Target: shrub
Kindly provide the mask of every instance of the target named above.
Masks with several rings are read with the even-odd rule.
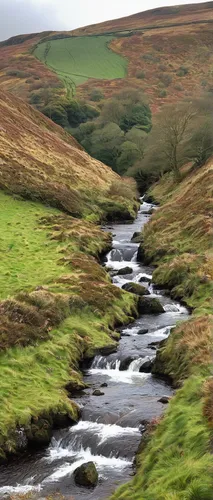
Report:
[[[152,53],[148,53],[143,55],[142,56],[142,60],[143,58],[146,62],[151,63],[156,63],[160,61],[160,57],[155,55]]]
[[[145,72],[143,71],[139,71],[136,73],[136,77],[139,79],[145,79]]]
[[[161,73],[160,75],[159,73],[159,78],[162,83],[167,87],[172,83],[172,76],[170,74],[166,73]]]
[[[94,88],[89,95],[90,99],[91,100],[95,102],[98,102],[103,99],[104,96],[101,90],[97,88]]]
[[[181,66],[177,72],[177,74],[176,72],[177,76],[182,77],[186,76],[189,72],[189,69],[187,67],[183,66]]]
[[[162,98],[166,97],[167,95],[167,91],[165,89],[161,89],[163,90],[160,90],[158,96]]]
[[[13,70],[8,70],[6,73],[7,76],[11,76],[21,78],[26,78],[30,76],[31,75],[27,72],[16,69],[11,69]]]
[[[180,91],[184,90],[182,85],[178,84],[175,84],[174,88],[176,89],[174,90]]]

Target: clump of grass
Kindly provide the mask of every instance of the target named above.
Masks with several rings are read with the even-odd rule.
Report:
[[[197,316],[181,324],[175,328],[170,336],[163,346],[158,350],[156,359],[154,365],[153,373],[163,375],[169,376],[176,386],[180,386],[183,381],[197,371],[197,367],[199,366],[200,373],[208,373],[211,362],[212,352],[211,340],[212,332],[212,320],[210,316],[206,315],[207,316]]]

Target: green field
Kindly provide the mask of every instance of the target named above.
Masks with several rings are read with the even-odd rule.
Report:
[[[54,40],[39,44],[35,50],[34,55],[57,73],[64,81],[67,87],[70,85],[74,87],[84,83],[90,78],[111,80],[125,77],[127,69],[127,60],[110,50],[109,45],[114,36],[90,36],[88,37],[65,38],[58,40]]]

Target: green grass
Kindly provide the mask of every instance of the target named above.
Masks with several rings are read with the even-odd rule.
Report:
[[[33,425],[39,435],[43,432],[41,419],[45,417],[46,424],[50,425],[51,415],[67,413],[73,418],[77,418],[76,406],[69,398],[65,387],[68,382],[71,388],[83,386],[78,364],[84,355],[93,356],[98,348],[111,345],[114,347],[117,334],[113,329],[115,322],[125,322],[134,310],[136,298],[123,292],[112,285],[105,271],[93,258],[109,246],[110,236],[88,221],[73,218],[55,209],[46,207],[38,203],[14,198],[0,191],[1,258],[0,263],[0,309],[1,313],[0,332],[0,458],[9,452],[15,452],[17,445],[17,437],[16,428],[21,426],[30,432]],[[37,422],[32,424],[32,418]]]
[[[92,312],[88,310],[71,316],[64,321],[59,328],[52,331],[49,341],[23,348],[9,348],[6,353],[0,355],[0,368],[1,372],[0,391],[1,402],[0,411],[0,444],[4,444],[5,438],[9,438],[11,432],[17,425],[24,426],[29,424],[31,416],[38,416],[44,412],[55,411],[68,411],[75,419],[77,415],[75,405],[67,398],[67,392],[63,388],[69,381],[73,386],[82,384],[81,376],[78,370],[78,362],[85,349],[85,345],[101,347],[109,343],[108,334],[103,332],[105,322],[95,317]]]
[[[22,290],[27,291],[43,284],[47,284],[55,278],[65,272],[65,266],[59,263],[60,253],[59,255],[60,245],[58,242],[48,239],[48,230],[40,227],[38,222],[41,217],[60,214],[60,212],[51,208],[50,209],[38,203],[20,201],[9,196],[0,191],[0,225],[1,229],[0,238],[0,298],[6,298],[15,294]]]
[[[67,38],[58,40],[54,40],[44,43],[39,44],[34,51],[34,55],[52,69],[62,78],[67,88],[80,85],[87,81],[89,78],[110,80],[125,77],[127,69],[127,62],[124,58],[110,50],[109,45],[114,36],[91,36],[89,37]]]
[[[208,447],[210,440],[210,434],[203,413],[203,401],[202,390],[204,379],[199,376],[194,376],[185,382],[183,388],[179,390],[171,402],[165,416],[150,439],[146,447],[140,454],[138,471],[133,481],[119,488],[113,496],[111,500],[212,500],[212,456]]]

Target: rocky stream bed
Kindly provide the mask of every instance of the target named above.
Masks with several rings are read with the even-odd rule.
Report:
[[[152,268],[141,264],[137,260],[138,244],[131,242],[133,233],[139,231],[148,220],[151,205],[144,202],[141,206],[136,221],[131,224],[115,224],[105,228],[113,233],[113,248],[107,256],[105,265],[111,269],[115,286],[121,287],[130,282],[139,283],[145,287],[150,298],[158,298],[165,311],[160,314],[143,314],[128,326],[121,329],[121,338],[117,351],[107,356],[96,356],[85,371],[85,382],[90,386],[75,398],[81,409],[81,420],[74,426],[61,430],[55,431],[50,445],[47,449],[12,460],[8,465],[0,467],[0,496],[18,493],[22,494],[34,491],[37,498],[57,491],[64,495],[72,496],[75,500],[99,500],[107,498],[119,484],[127,482],[134,472],[133,465],[135,455],[147,423],[161,415],[165,408],[163,396],[170,397],[173,391],[170,385],[151,374],[151,367],[156,353],[157,343],[168,337],[171,329],[178,321],[186,319],[188,313],[185,307],[167,297],[163,292],[155,289],[152,284]],[[99,477],[95,490],[76,486],[73,471],[82,464],[91,461],[95,463]],[[125,266],[130,268],[128,274],[121,274]]]

